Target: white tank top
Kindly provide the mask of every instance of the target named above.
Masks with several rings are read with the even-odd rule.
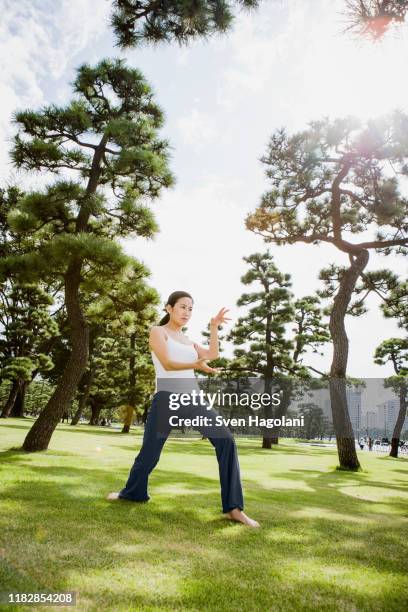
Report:
[[[169,335],[167,335],[168,351],[169,358],[174,361],[189,363],[198,360],[198,354],[193,344],[188,345],[175,340]],[[155,353],[151,351],[152,358],[156,374],[156,390],[157,388],[157,378],[165,378],[163,379],[172,378],[195,378],[194,369],[176,370],[166,370],[162,365]]]

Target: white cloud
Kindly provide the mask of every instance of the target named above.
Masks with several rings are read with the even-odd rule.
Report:
[[[180,117],[177,121],[177,126],[181,134],[183,143],[191,147],[197,152],[203,149],[205,145],[215,141],[217,137],[216,123],[214,117],[206,113],[194,109],[189,113],[191,114]]]
[[[1,175],[3,179],[12,171],[8,163],[8,150],[13,129],[10,123],[14,110],[27,107],[36,108],[45,102],[44,87],[52,88],[52,82],[64,77],[73,60],[80,53],[107,29],[109,3],[90,0],[60,0],[56,2],[49,0],[22,0],[18,2],[6,0],[2,4],[2,19],[0,25],[0,82],[1,86],[0,113],[0,138],[7,145],[0,150]],[[61,87],[66,91],[66,85]]]
[[[224,76],[217,94],[217,100],[220,106],[236,112],[245,101],[260,106],[269,104],[271,111],[271,122],[278,117],[284,118],[286,125],[291,124],[298,130],[308,121],[323,115],[338,116],[353,114],[363,117],[386,113],[396,106],[405,106],[408,98],[408,82],[401,75],[401,58],[406,57],[408,50],[408,36],[404,28],[400,28],[394,35],[389,35],[380,44],[359,40],[344,32],[344,0],[316,0],[312,3],[301,0],[293,0],[285,5],[277,5],[273,2],[262,4],[260,9],[249,18],[240,20],[232,34],[223,65]]]

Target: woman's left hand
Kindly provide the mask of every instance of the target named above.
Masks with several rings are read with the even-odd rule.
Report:
[[[223,307],[215,316],[211,318],[210,322],[210,326],[213,327],[217,327],[218,329],[218,326],[231,320],[230,318],[225,316],[228,311],[230,310]]]

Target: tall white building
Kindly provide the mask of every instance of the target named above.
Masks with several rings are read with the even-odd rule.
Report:
[[[375,411],[371,410],[366,412],[363,418],[363,424],[365,429],[376,429],[378,426],[378,418],[377,411]]]
[[[377,411],[378,425],[384,432],[385,436],[391,437],[396,423],[400,407],[399,402],[399,398],[395,398],[382,403],[377,405]],[[408,417],[406,417],[404,423],[402,427],[402,432],[408,431]]]
[[[356,434],[360,429],[364,428],[364,423],[362,423],[361,412],[361,402],[362,404],[361,395],[362,395],[361,390],[355,387],[351,388],[347,388],[346,392],[348,409],[350,418],[354,433]]]
[[[332,413],[331,406],[331,402],[329,397],[326,397],[323,402],[323,415],[331,421],[332,419]]]

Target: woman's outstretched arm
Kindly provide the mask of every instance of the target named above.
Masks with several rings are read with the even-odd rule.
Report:
[[[165,370],[173,371],[191,369],[195,369],[202,370],[206,372],[215,372],[217,371],[206,364],[206,357],[200,357],[196,360],[192,362],[179,362],[170,359],[168,353],[167,342],[162,331],[159,326],[155,326],[151,330],[149,338],[149,345],[159,360]]]
[[[223,323],[232,319],[225,316],[228,311],[224,306],[217,314],[215,317],[211,318],[210,323],[210,333],[209,346],[210,347],[206,348],[198,344],[194,343],[194,345],[197,351],[199,358],[205,358],[203,359],[213,360],[219,358],[219,350],[218,327]]]

